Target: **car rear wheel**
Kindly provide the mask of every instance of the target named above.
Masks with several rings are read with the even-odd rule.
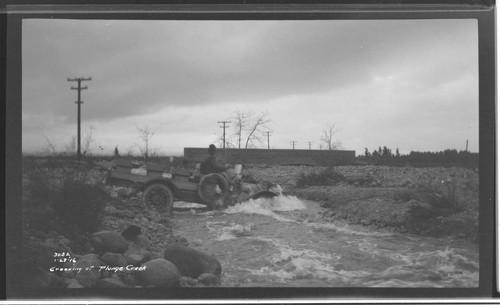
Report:
[[[221,209],[224,205],[224,201],[225,197],[228,193],[229,187],[227,180],[221,175],[216,173],[212,173],[204,176],[201,179],[198,186],[198,194],[203,203],[213,209]]]
[[[166,185],[157,183],[158,184],[153,184],[149,186],[144,190],[143,195],[143,200],[146,207],[154,208],[155,209],[162,213],[170,214],[172,212],[172,208],[174,199],[172,190]]]

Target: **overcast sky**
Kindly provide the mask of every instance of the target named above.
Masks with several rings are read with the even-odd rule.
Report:
[[[93,129],[91,152],[112,154],[116,145],[121,153],[135,151],[141,142],[137,129],[144,126],[157,130],[150,145],[161,154],[182,155],[183,147],[206,147],[223,135],[218,121],[233,120],[234,112],[268,113],[271,148],[292,149],[291,141],[296,141],[296,149],[320,148],[322,134],[328,124],[335,124],[338,131],[334,137],[344,148],[363,155],[365,147],[372,151],[382,145],[406,153],[413,151],[463,150],[468,139],[469,150],[477,152],[479,147],[478,86],[478,41],[476,20],[419,20],[349,21],[333,20],[317,21],[228,21],[74,20],[24,19],[23,24],[23,152],[42,152],[50,141],[58,150],[63,151],[77,131],[77,91],[70,89],[76,82],[68,82],[66,78],[93,77],[84,84],[88,89],[82,91],[82,140]],[[267,148],[267,141],[256,143],[258,148]],[[234,130],[231,125],[226,131],[230,137]]]

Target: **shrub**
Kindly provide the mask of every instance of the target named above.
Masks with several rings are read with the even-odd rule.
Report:
[[[419,198],[408,210],[408,228],[410,232],[421,234],[434,236],[449,235],[460,237],[476,242],[478,231],[478,211],[473,209],[468,209],[459,195],[455,184],[451,181],[444,181],[441,188],[431,187],[424,187],[421,191]]]
[[[54,202],[54,208],[57,221],[61,226],[63,230],[68,230],[73,233],[88,232],[93,232],[97,230],[100,224],[106,200],[108,196],[102,189],[95,185],[86,184],[84,180],[71,179],[64,180],[58,197]]]
[[[30,231],[57,231],[66,236],[78,237],[82,233],[96,231],[100,223],[104,206],[109,197],[101,188],[97,186],[89,170],[83,167],[74,168],[56,169],[30,166],[30,164],[23,164],[24,177],[23,186],[23,216],[24,228]]]
[[[452,214],[443,214],[441,209],[441,215],[430,209],[423,208],[420,206],[414,206],[409,212],[409,218],[406,226],[409,232],[419,234],[438,237],[444,235],[453,236],[466,239],[473,242],[478,242],[478,236],[479,226],[478,223],[478,213],[472,213],[468,211],[465,211]]]
[[[318,185],[333,185],[347,180],[345,176],[338,172],[332,167],[330,167],[318,173],[310,173],[308,174],[302,173],[297,180],[296,187],[304,187]]]
[[[459,212],[463,210],[463,205],[460,203],[456,189],[456,185],[451,181],[443,181],[443,187],[437,190],[432,188],[425,188],[423,194],[427,200],[428,204],[433,207],[439,209],[443,209],[448,210],[452,213]]]
[[[46,170],[38,168],[31,168],[25,171],[23,179],[23,208],[22,206],[24,228],[29,230],[44,231],[49,231],[54,229],[55,225],[55,212],[52,206],[52,203],[55,199],[57,195],[57,190],[50,176]]]

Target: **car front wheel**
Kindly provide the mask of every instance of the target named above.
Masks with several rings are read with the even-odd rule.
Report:
[[[143,195],[143,200],[146,207],[154,208],[155,209],[162,213],[170,214],[172,212],[172,208],[174,199],[172,190],[167,186],[163,184],[157,184],[153,184],[149,186],[144,190]]]

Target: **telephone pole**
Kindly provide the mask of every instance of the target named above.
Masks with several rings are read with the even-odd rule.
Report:
[[[77,90],[78,92],[78,98],[76,102],[74,103],[78,105],[77,116],[77,157],[79,161],[81,157],[81,105],[84,101],[81,101],[81,90],[85,90],[89,88],[86,86],[82,87],[81,84],[84,81],[92,81],[91,77],[87,77],[89,78],[74,78],[72,79],[68,78],[67,81],[75,81],[79,84],[78,85],[77,87],[71,87],[71,90]]]
[[[311,150],[311,146],[312,142],[308,142],[309,146],[309,150]]]
[[[270,131],[267,131],[266,134],[267,134],[267,138],[268,150],[270,150]]]
[[[219,121],[217,122],[224,125],[219,127],[222,128],[223,128],[223,149],[225,149],[226,142],[225,139],[225,131],[227,126],[225,125],[228,123],[232,123],[229,121]]]
[[[291,141],[293,151],[295,148],[295,144],[298,142],[294,141]]]

